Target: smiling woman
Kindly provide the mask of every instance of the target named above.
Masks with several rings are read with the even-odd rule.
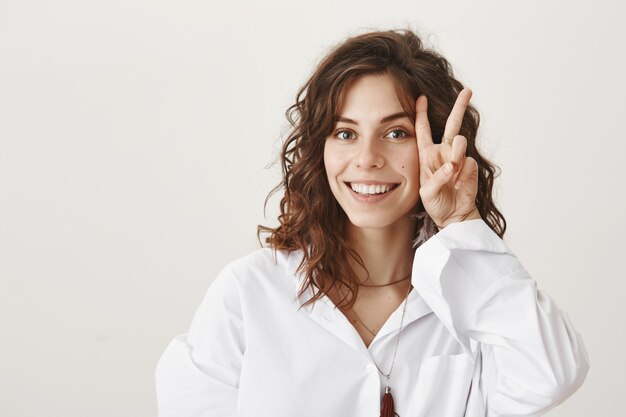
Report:
[[[281,152],[283,180],[267,197],[283,188],[278,227],[258,226],[258,235],[268,232],[267,246],[227,264],[213,281],[186,334],[174,338],[159,361],[156,377],[160,416],[252,416],[457,417],[541,415],[572,395],[585,380],[590,364],[582,339],[566,315],[536,283],[502,239],[507,225],[491,196],[496,167],[480,155],[475,142],[480,118],[469,102],[473,92],[455,79],[447,61],[437,53],[424,47],[416,34],[406,30],[367,33],[347,39],[325,56],[286,112],[292,128]]]

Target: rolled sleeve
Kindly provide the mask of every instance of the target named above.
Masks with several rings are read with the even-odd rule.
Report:
[[[245,350],[245,341],[240,300],[236,276],[226,267],[218,275],[210,285],[205,297],[194,316],[189,332],[175,337],[166,348],[157,365],[155,376],[158,408],[160,417],[236,416],[239,379],[243,354]]]
[[[586,376],[589,366],[589,359],[581,337],[573,327],[569,318],[544,291],[540,290],[513,252],[481,218],[449,225],[416,249],[413,268],[413,285],[468,354],[472,353],[471,339],[481,344],[483,370],[481,377],[485,406],[488,416],[534,416],[542,414],[562,402],[579,388]]]

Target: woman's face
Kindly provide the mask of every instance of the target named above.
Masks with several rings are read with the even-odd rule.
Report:
[[[409,117],[404,111],[396,95],[392,80],[386,75],[367,75],[354,80],[345,92],[342,105],[336,114],[338,120],[331,134],[326,138],[324,150],[324,162],[331,191],[338,202],[354,225],[363,228],[379,228],[389,226],[408,215],[419,201],[419,161],[414,126]]]

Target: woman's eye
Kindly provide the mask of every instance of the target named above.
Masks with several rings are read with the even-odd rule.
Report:
[[[389,134],[393,136],[391,137],[394,139],[400,139],[405,137],[408,135],[407,132],[401,129],[393,129]],[[397,134],[393,135],[392,134],[396,133]]]
[[[341,130],[336,133],[336,135],[339,139],[346,140],[351,139],[351,137],[346,137],[353,134],[352,133],[352,132],[345,130]]]

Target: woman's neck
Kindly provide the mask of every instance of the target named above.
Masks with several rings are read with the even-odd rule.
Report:
[[[407,216],[384,228],[364,228],[358,227],[348,221],[346,229],[349,244],[361,257],[369,274],[369,280],[366,280],[367,274],[360,265],[350,258],[351,265],[355,270],[361,283],[371,285],[385,285],[406,277],[411,272],[414,254],[411,244],[415,228],[415,220]]]

